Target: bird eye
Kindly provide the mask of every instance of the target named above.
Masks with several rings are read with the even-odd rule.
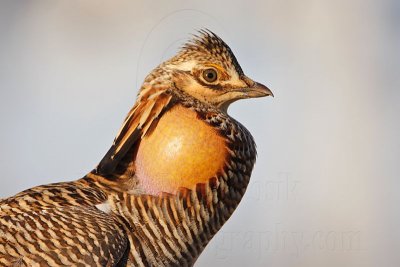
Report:
[[[203,76],[204,80],[210,83],[215,82],[217,80],[218,74],[217,76],[217,71],[214,69],[210,68],[203,71]]]

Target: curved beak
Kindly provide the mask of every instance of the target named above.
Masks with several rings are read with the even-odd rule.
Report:
[[[246,76],[244,76],[241,78],[248,86],[249,87],[241,88],[240,90],[245,98],[255,98],[259,97],[270,96],[274,97],[274,96],[271,90],[266,86],[260,83],[254,81]]]
[[[246,84],[241,87],[233,89],[226,91],[221,94],[216,102],[217,106],[226,112],[230,104],[240,99],[255,98],[267,96],[274,96],[271,90],[266,86],[260,83],[257,83],[244,75],[239,78]]]

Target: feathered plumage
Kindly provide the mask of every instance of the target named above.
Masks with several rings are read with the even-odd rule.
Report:
[[[128,114],[110,149],[94,170],[78,181],[39,186],[0,201],[0,266],[191,266],[211,239],[233,213],[245,192],[256,157],[255,143],[249,131],[242,125],[227,114],[228,105],[239,99],[272,95],[268,88],[246,77],[228,45],[211,31],[202,31],[186,44],[176,56],[158,66],[146,77],[135,104]]]

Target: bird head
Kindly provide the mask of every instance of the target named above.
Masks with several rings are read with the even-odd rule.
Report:
[[[150,82],[155,77],[160,77],[160,73],[165,74],[176,89],[178,89],[207,104],[213,105],[222,110],[227,111],[228,106],[233,102],[240,99],[268,96],[273,94],[269,88],[262,84],[254,81],[245,75],[236,58],[230,48],[220,37],[208,30],[201,30],[198,35],[194,35],[194,38],[185,44],[177,55],[162,64],[154,70],[155,74],[150,74],[146,80]]]

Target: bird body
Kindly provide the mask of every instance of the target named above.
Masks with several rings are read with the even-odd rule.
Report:
[[[219,37],[209,31],[202,31],[201,35],[186,45],[178,55],[159,66],[147,76],[134,106],[128,114],[110,149],[95,169],[84,177],[76,181],[41,186],[26,190],[0,202],[0,266],[106,266],[192,266],[211,239],[229,218],[236,208],[245,193],[256,158],[256,150],[253,138],[246,128],[227,114],[228,105],[237,99],[272,95],[268,88],[253,81],[244,75],[231,50]]]

